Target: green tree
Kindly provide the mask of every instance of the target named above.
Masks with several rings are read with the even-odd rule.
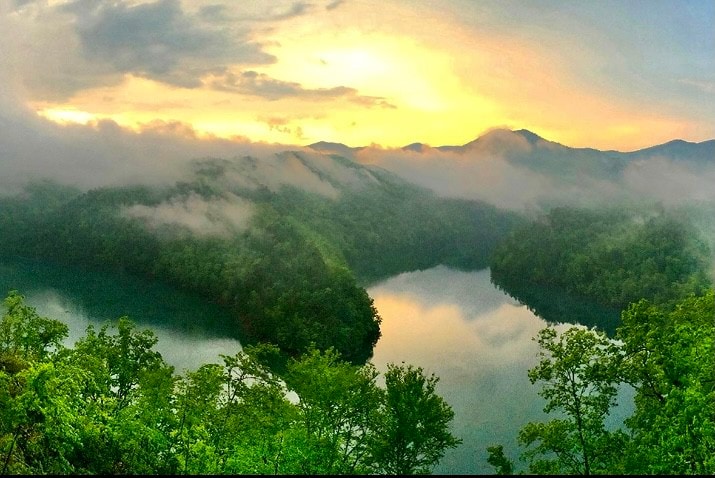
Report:
[[[623,380],[636,388],[635,413],[625,421],[634,437],[628,451],[628,472],[643,474],[715,474],[715,294],[712,290],[702,296],[686,298],[670,312],[643,300],[631,305],[623,314],[623,324],[618,331],[618,336],[623,342],[624,355]]]
[[[62,340],[67,337],[68,331],[67,325],[56,320],[40,317],[34,308],[25,304],[24,297],[16,291],[11,291],[5,299],[4,304],[6,311],[0,323],[0,367],[19,367],[19,361],[40,361],[62,348]]]
[[[171,436],[175,421],[173,413],[174,370],[164,362],[160,354],[153,349],[158,339],[148,330],[138,331],[128,318],[122,316],[115,325],[106,324],[97,333],[91,324],[87,329],[85,336],[78,341],[73,349],[62,355],[63,362],[69,364],[81,364],[84,376],[80,394],[86,406],[82,414],[90,425],[85,430],[82,449],[75,456],[82,469],[90,473],[108,474],[125,473],[157,474],[171,472],[175,467],[171,450],[172,443]]]
[[[601,332],[574,327],[560,334],[550,327],[541,330],[536,339],[540,346],[540,362],[528,372],[531,383],[544,382],[539,394],[546,399],[545,412],[560,412],[564,416],[545,423],[530,422],[519,433],[519,442],[528,448],[522,456],[529,462],[529,470],[534,473],[563,474],[588,474],[613,472],[616,456],[625,438],[622,432],[610,432],[605,428],[604,421],[615,401],[619,379],[620,354],[617,346]]]
[[[460,444],[462,440],[453,436],[448,427],[454,416],[452,409],[435,391],[439,378],[434,375],[427,376],[421,368],[403,364],[399,365],[389,364],[385,377],[385,397],[381,412],[380,425],[373,436],[372,455],[378,473],[393,474],[428,474],[444,455],[445,451]]]
[[[382,400],[382,394],[375,381],[378,374],[372,365],[356,366],[344,361],[334,349],[329,349],[323,353],[314,348],[299,359],[290,362],[286,376],[286,382],[289,388],[297,394],[299,415],[297,425],[291,438],[299,440],[304,458],[297,463],[298,467],[294,472],[305,474],[350,474],[370,472],[368,458],[371,435],[381,426],[378,413]]]
[[[487,447],[488,457],[487,462],[494,467],[497,475],[512,475],[514,471],[514,463],[504,454],[503,445],[495,445]]]

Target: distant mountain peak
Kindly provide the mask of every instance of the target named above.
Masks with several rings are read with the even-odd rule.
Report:
[[[354,154],[361,150],[365,147],[350,147],[342,143],[322,141],[321,141],[308,145],[307,147],[319,152],[324,153],[331,153],[340,155],[349,158],[353,158]]]
[[[457,148],[462,149],[471,149],[477,147],[483,147],[486,145],[499,145],[497,144],[507,145],[513,143],[516,138],[525,139],[531,146],[535,146],[538,142],[550,143],[549,141],[530,131],[525,129],[515,130],[511,130],[507,128],[494,128],[477,137],[476,139]]]
[[[430,146],[423,143],[417,142],[416,142],[405,146],[401,148],[403,151],[412,151],[421,153],[426,151],[427,150],[431,149],[431,147]]]
[[[331,149],[345,149],[343,148],[352,149],[346,145],[342,143],[322,141],[318,141],[320,142],[313,143],[307,146],[310,148],[318,150]]]
[[[518,130],[514,130],[513,133],[517,134],[523,137],[532,144],[534,144],[539,141],[546,141],[542,137],[526,129],[520,129]]]

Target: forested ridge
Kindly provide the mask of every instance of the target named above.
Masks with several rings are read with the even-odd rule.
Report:
[[[658,304],[671,304],[693,293],[700,294],[712,286],[710,276],[714,261],[709,237],[704,237],[686,212],[654,206],[613,207],[592,209],[563,207],[555,208],[536,220],[518,228],[496,247],[490,261],[492,280],[507,291],[529,285],[554,286],[573,294],[591,299],[603,305],[623,310],[629,304],[645,298]]]

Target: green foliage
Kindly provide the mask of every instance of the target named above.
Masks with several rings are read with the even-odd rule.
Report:
[[[373,454],[374,460],[378,463],[380,472],[387,474],[426,474],[443,457],[444,451],[460,444],[460,440],[451,435],[447,426],[454,416],[450,406],[434,391],[439,379],[435,375],[426,376],[421,368],[403,364],[399,366],[390,364],[385,375],[386,393],[385,405],[382,411],[381,426],[375,438],[376,444]]]
[[[11,291],[4,301],[6,312],[0,323],[0,360],[9,360],[13,358],[25,361],[41,360],[54,350],[59,349],[63,339],[68,335],[68,326],[58,321],[40,317],[33,308],[24,304],[23,298],[15,291]]]
[[[297,461],[295,472],[306,474],[346,474],[367,473],[371,471],[369,459],[372,437],[380,427],[379,412],[382,401],[382,392],[376,385],[375,380],[378,374],[372,365],[356,367],[340,360],[337,354],[330,349],[323,354],[314,349],[302,358],[289,364],[285,382],[299,397],[296,433],[292,438],[294,447],[299,443],[306,452],[305,457]]]
[[[530,470],[535,473],[570,474],[588,474],[608,472],[608,468],[615,460],[614,454],[618,451],[617,443],[624,439],[620,434],[606,431],[604,421],[610,409],[615,403],[620,359],[616,346],[602,333],[580,328],[571,328],[559,335],[553,328],[545,328],[538,333],[537,341],[541,348],[539,363],[528,372],[531,383],[542,382],[543,386],[539,393],[546,399],[545,412],[559,411],[565,418],[553,420],[547,423],[532,423],[523,428],[519,435],[519,442],[528,447],[535,445],[523,455],[532,461]],[[553,454],[556,458],[548,458]]]
[[[543,383],[540,393],[546,400],[545,412],[559,412],[559,417],[544,423],[528,423],[519,433],[519,442],[527,447],[521,457],[528,463],[531,474],[715,474],[715,354],[715,291],[711,290],[701,296],[690,296],[672,307],[658,307],[644,300],[632,304],[623,314],[623,323],[617,331],[618,341],[609,340],[600,332],[575,327],[559,335],[552,328],[542,329],[537,339],[541,348],[539,364],[528,372],[530,381]],[[623,430],[608,431],[603,422],[613,405],[618,384],[628,384],[635,389],[635,412],[624,421],[628,434]],[[489,462],[499,470],[508,470],[502,448],[490,447]]]
[[[659,304],[671,304],[693,293],[700,294],[712,285],[708,277],[713,253],[687,216],[661,210],[635,209],[588,210],[561,207],[553,209],[543,218],[516,231],[495,249],[490,264],[493,281],[508,291],[517,290],[525,284],[536,284],[563,288],[566,292],[594,300],[604,305],[622,309],[632,302],[645,298]]]
[[[178,377],[154,349],[157,339],[150,331],[138,331],[126,317],[97,331],[91,326],[73,348],[63,347],[59,340],[67,334],[59,322],[39,318],[16,292],[6,298],[7,312],[0,323],[3,362],[0,371],[0,468],[4,474],[360,474],[429,472],[446,450],[459,442],[447,430],[454,413],[435,392],[436,377],[425,377],[421,369],[408,366],[391,366],[385,376],[386,388],[377,386],[378,372],[370,365],[357,366],[343,360],[332,347],[323,352],[311,346],[303,356],[282,364],[281,350],[266,344],[250,346],[232,356],[222,356],[222,364],[207,364]],[[30,325],[39,325],[39,334],[25,334]],[[401,457],[399,470],[394,465],[396,456]]]
[[[504,454],[503,445],[495,445],[487,447],[488,457],[487,462],[494,467],[497,475],[512,475],[514,472],[514,463]]]
[[[636,388],[636,412],[627,421],[628,427],[633,430],[634,439],[629,451],[629,465],[635,472],[649,474],[715,474],[715,371],[715,306],[714,299],[715,293],[711,290],[704,296],[687,298],[671,311],[664,311],[643,300],[632,305],[623,314],[623,325],[617,334],[624,343],[625,362],[622,379]]]

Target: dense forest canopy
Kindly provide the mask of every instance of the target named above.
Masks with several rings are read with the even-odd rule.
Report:
[[[644,297],[658,304],[672,303],[692,293],[702,293],[712,286],[713,258],[712,237],[704,234],[696,218],[682,208],[665,210],[661,207],[643,206],[612,207],[590,209],[562,207],[553,209],[538,219],[517,229],[496,247],[490,262],[493,281],[507,290],[521,288],[525,285],[555,286],[573,294],[588,298],[606,306],[622,309]]]

